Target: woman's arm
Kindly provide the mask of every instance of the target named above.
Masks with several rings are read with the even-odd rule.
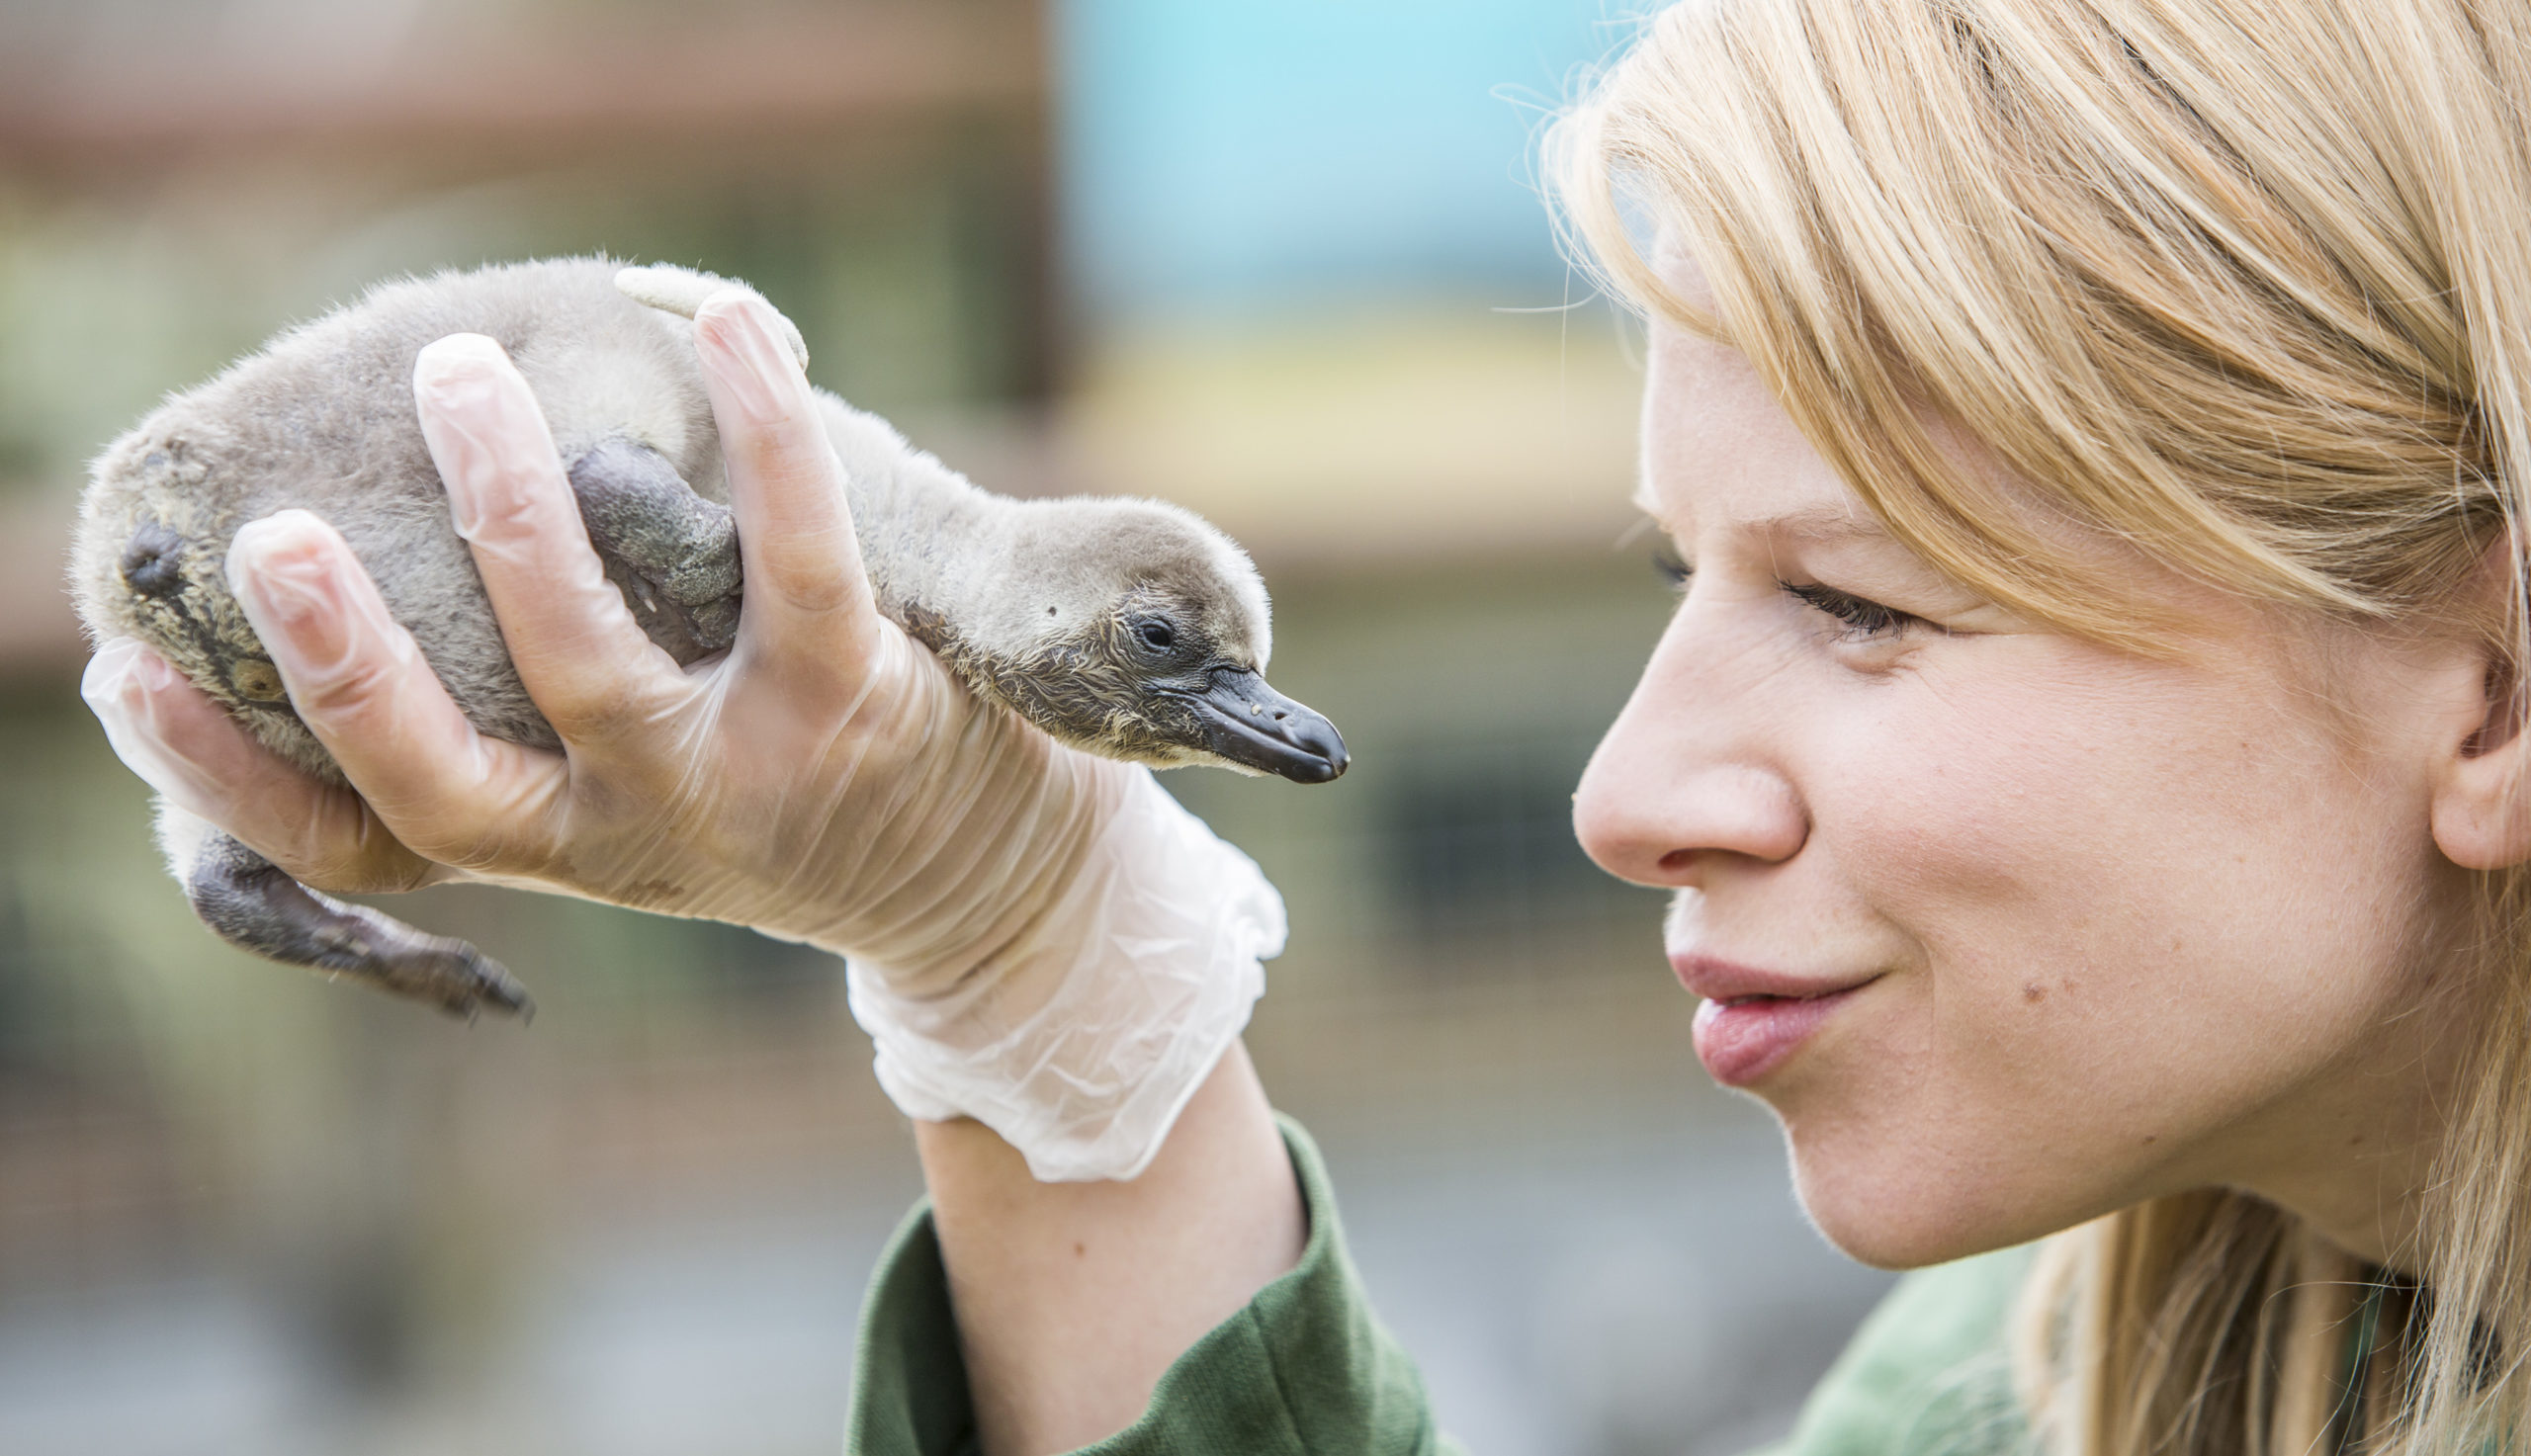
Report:
[[[1185,1108],[1155,1160],[1131,1182],[1039,1183],[1015,1152],[982,1125],[968,1120],[916,1124],[979,1425],[986,1456],[1043,1456],[1102,1439],[1139,1417],[1159,1378],[1182,1351],[1297,1261],[1308,1233],[1293,1169],[1245,1048],[1235,1043]]]

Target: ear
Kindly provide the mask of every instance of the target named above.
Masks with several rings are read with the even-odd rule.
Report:
[[[2445,740],[2438,744],[2430,813],[2432,836],[2441,852],[2457,866],[2479,872],[2509,869],[2531,859],[2531,725],[2526,725],[2526,679],[2515,653],[2482,643],[2454,675],[2453,712],[2445,723]],[[2517,630],[2518,614],[2505,608],[2522,590],[2515,557],[2517,540],[2509,533],[2481,559],[2481,587],[2505,637]],[[2464,693],[2460,684],[2475,678],[2475,690]]]

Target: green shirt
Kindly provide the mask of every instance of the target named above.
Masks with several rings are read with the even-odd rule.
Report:
[[[1419,1372],[1371,1311],[1349,1255],[1320,1155],[1300,1126],[1285,1119],[1284,1134],[1310,1220],[1310,1237],[1299,1262],[1181,1355],[1162,1379],[1138,1422],[1084,1451],[1099,1456],[1457,1456],[1458,1446],[1438,1431]],[[2016,1248],[1910,1275],[1885,1299],[1809,1399],[1793,1434],[1767,1456],[2004,1456],[2029,1449],[2012,1398],[2004,1354],[2004,1325],[2029,1252]],[[848,1427],[850,1456],[963,1456],[976,1448],[970,1396],[929,1208],[916,1206],[884,1252],[864,1305]]]

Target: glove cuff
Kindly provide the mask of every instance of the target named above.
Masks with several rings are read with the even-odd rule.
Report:
[[[901,1110],[919,1121],[973,1116],[1018,1150],[1039,1181],[1130,1180],[1148,1165],[1186,1103],[1245,1025],[1265,981],[1261,962],[1281,952],[1288,929],[1282,899],[1256,864],[1172,799],[1146,769],[1137,768],[1122,800],[1062,894],[1012,946],[939,995],[910,996],[893,989],[920,979],[856,957],[847,959],[848,1000],[855,1018],[874,1037],[879,1083]]]

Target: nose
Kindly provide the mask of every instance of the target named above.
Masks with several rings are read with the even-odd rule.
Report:
[[[1685,610],[1658,646],[1628,702],[1592,756],[1574,799],[1575,833],[1592,859],[1608,872],[1628,882],[1664,888],[1702,888],[1716,865],[1727,862],[1775,864],[1792,859],[1808,838],[1809,814],[1784,758],[1780,695],[1765,691],[1771,674],[1753,671],[1745,657],[1699,641]]]

